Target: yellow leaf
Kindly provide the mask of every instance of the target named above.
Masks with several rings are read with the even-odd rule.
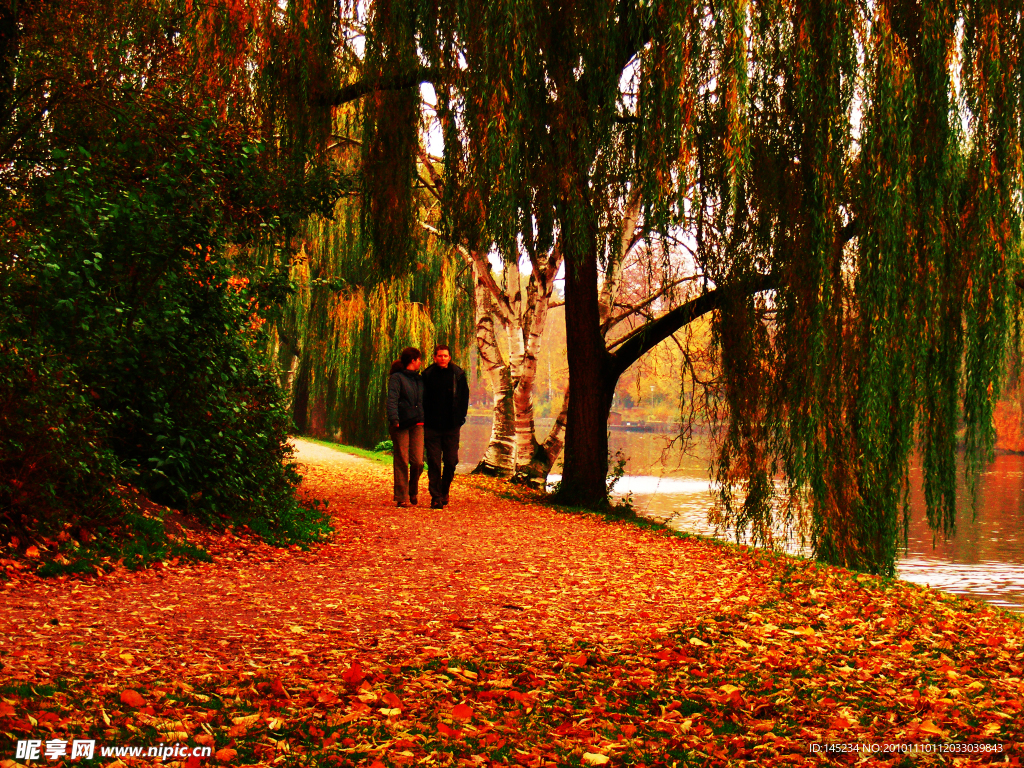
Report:
[[[302,626],[296,625],[292,625],[288,627],[292,633],[299,634],[306,634],[306,630]]]
[[[398,708],[386,708],[380,708],[378,711],[386,716],[398,716],[402,711]]]
[[[733,693],[742,690],[738,687],[730,684],[727,684],[720,686],[719,690],[721,690],[727,694],[731,695]]]
[[[691,637],[688,642],[692,645],[700,647],[709,647],[708,644],[696,637]]]
[[[260,718],[260,714],[252,714],[254,715],[236,717],[232,718],[232,722],[236,725],[245,726],[249,726],[257,722]]]
[[[752,648],[750,644],[740,639],[736,638],[735,637],[734,642],[740,647],[746,650]]]
[[[134,660],[132,654],[126,652],[119,655],[120,658],[128,664],[132,664]]]
[[[602,754],[585,752],[582,757],[584,762],[589,765],[603,765],[609,762],[609,758]]]
[[[927,733],[937,735],[942,735],[943,731],[936,726],[931,720],[924,720],[918,730],[923,733]]]
[[[276,731],[279,730],[283,726],[284,722],[281,718],[275,717],[268,721],[268,729]]]

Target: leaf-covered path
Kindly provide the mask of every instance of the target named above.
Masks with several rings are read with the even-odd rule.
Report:
[[[824,743],[934,745],[913,757],[915,765],[1016,761],[1022,738],[1024,635],[1020,621],[989,608],[959,602],[901,582],[885,582],[797,561],[497,497],[468,478],[457,478],[449,510],[396,509],[390,501],[390,467],[299,440],[296,459],[305,466],[304,493],[328,501],[337,535],[312,551],[283,550],[228,535],[212,542],[216,561],[89,578],[41,580],[15,576],[0,593],[3,627],[0,729],[10,739],[86,736],[110,743],[210,745],[220,760],[234,764],[402,764],[645,765],[761,763],[806,764],[896,761],[897,755],[811,751]],[[935,745],[969,744],[939,753]]]

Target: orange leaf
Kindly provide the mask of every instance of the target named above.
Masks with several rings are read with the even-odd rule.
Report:
[[[582,666],[587,664],[588,660],[588,656],[584,652],[576,655],[566,657],[565,661],[569,664],[573,664]]]
[[[16,714],[15,709],[10,705],[5,702],[0,702],[0,717],[12,716]]]
[[[237,751],[230,748],[222,748],[215,753],[215,758],[221,762],[230,762],[236,759],[237,755]]]
[[[38,558],[40,555],[38,548],[34,546],[29,546],[25,552],[25,556],[29,558]]]
[[[461,703],[452,708],[451,715],[455,718],[465,720],[467,720],[473,717],[473,711],[467,704]]]
[[[133,708],[139,708],[144,706],[145,702],[141,695],[136,691],[129,689],[121,693],[120,700],[122,702]]]

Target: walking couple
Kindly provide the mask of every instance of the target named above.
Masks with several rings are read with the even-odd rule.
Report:
[[[420,375],[421,351],[410,346],[401,352],[400,359],[392,364],[388,385],[387,414],[393,447],[394,481],[394,499],[398,507],[416,506],[418,502],[418,484],[426,451],[431,508],[440,509],[448,505],[450,488],[458,462],[458,452],[461,426],[465,423],[469,400],[469,390],[465,372],[452,362],[450,348],[446,345],[437,345],[434,350],[433,363]]]

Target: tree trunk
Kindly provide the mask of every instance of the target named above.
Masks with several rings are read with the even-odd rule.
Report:
[[[521,461],[517,462],[515,481],[535,488],[543,489],[546,485],[547,479],[563,447],[564,442],[563,438],[568,412],[569,390],[566,389],[563,398],[562,408],[543,444],[539,444],[535,440],[528,461]]]
[[[588,217],[583,226],[571,227],[564,221],[566,260],[566,301],[565,308],[567,353],[571,394],[568,405],[563,476],[558,496],[559,503],[597,508],[607,505],[608,434],[607,425],[614,388],[608,389],[604,374],[608,354],[601,332],[596,244],[596,227],[590,220],[589,211],[581,216],[577,210],[575,218]],[[577,198],[577,206],[588,206]],[[584,182],[582,195],[586,194]]]
[[[476,340],[484,371],[490,381],[494,397],[491,435],[483,457],[473,472],[495,476],[511,476],[515,469],[516,429],[514,405],[514,389],[510,365],[503,357],[495,327],[495,299],[482,270],[489,269],[486,261],[474,260],[476,276],[474,289],[476,313]]]

